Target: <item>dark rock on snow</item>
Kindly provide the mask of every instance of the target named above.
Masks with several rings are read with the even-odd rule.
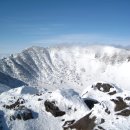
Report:
[[[130,116],[130,109],[127,109],[123,110],[121,112],[117,113],[117,115],[126,116]]]
[[[99,91],[106,92],[110,92],[110,89],[113,88],[115,88],[109,84],[105,83],[98,83],[95,85],[95,89],[96,87]]]
[[[62,116],[66,113],[65,112],[60,110],[55,104],[55,102],[51,102],[46,100],[44,103],[46,111],[51,113],[54,117]]]
[[[85,104],[87,105],[89,109],[91,109],[95,106],[93,105],[99,103],[99,102],[93,99],[84,99]]]
[[[117,97],[117,99],[111,99],[111,101],[112,101],[116,104],[115,109],[115,111],[119,111],[124,109],[128,107],[128,106],[125,101],[124,101],[122,97]]]
[[[17,109],[16,110],[14,114],[15,115],[13,115],[9,118],[12,120],[18,119],[19,120],[26,120],[33,119],[33,115],[31,110],[23,106],[21,107],[20,107]]]
[[[5,107],[7,109],[15,109],[15,108],[20,106],[20,104],[24,104],[25,102],[26,101],[22,98],[19,98],[16,102],[10,105],[3,105],[3,107]]]
[[[91,118],[90,117],[91,113],[88,114],[74,123],[69,125],[70,126],[66,126],[64,123],[63,128],[65,130],[70,129],[83,130],[92,130],[94,128],[96,124],[95,123],[96,117],[95,116]]]

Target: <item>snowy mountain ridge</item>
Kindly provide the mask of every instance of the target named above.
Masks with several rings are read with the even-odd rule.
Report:
[[[103,81],[114,83],[120,86],[122,86],[126,89],[130,90],[129,88],[130,84],[128,78],[129,76],[130,78],[130,67],[129,69],[130,63],[130,51],[123,49],[113,47],[109,46],[96,46],[92,46],[82,47],[78,46],[66,47],[54,47],[50,48],[34,47],[29,48],[24,50],[20,53],[11,56],[7,58],[3,58],[0,62],[0,72],[4,74],[8,75],[21,81],[32,86],[39,86],[43,87],[45,85],[51,88],[50,86],[59,86],[63,85],[74,86],[81,91],[85,88],[86,85],[90,85],[94,82]]]

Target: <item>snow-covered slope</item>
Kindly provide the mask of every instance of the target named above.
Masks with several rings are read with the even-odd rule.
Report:
[[[22,52],[0,60],[0,130],[66,130],[70,129],[83,130],[130,130],[130,84],[129,80],[130,74],[130,51],[123,49],[107,46],[91,46],[83,47],[73,46],[71,47],[56,47],[50,48],[32,47],[22,51]]]
[[[130,126],[130,93],[128,90],[127,92],[120,89],[114,85],[105,83],[97,83],[91,86],[87,86],[83,93],[78,93],[72,89],[59,89],[51,92],[45,89],[37,90],[36,88],[24,86],[13,89],[3,93],[0,96],[0,129],[3,130],[61,130],[74,129],[79,130],[129,130]]]
[[[30,85],[37,86],[43,86],[41,87],[47,86],[47,87],[52,89],[58,87],[63,86],[67,84],[69,86],[74,86],[78,91],[82,91],[88,85],[92,84],[93,82],[104,81],[114,83],[128,90],[130,90],[130,84],[129,80],[130,74],[130,51],[109,46],[89,46],[85,47],[74,46],[70,47],[54,47],[50,48],[34,47],[29,48],[25,50],[18,54],[12,55],[10,57],[0,60],[0,72],[10,76]],[[54,87],[51,86],[53,85]]]

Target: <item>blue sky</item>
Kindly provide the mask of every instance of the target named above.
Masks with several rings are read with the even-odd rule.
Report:
[[[74,44],[72,43],[81,44],[92,44],[90,43],[99,44],[110,44],[126,46],[130,45],[130,0],[0,0],[0,53],[8,53],[17,52],[23,49],[34,45],[37,46],[50,46],[56,44]]]

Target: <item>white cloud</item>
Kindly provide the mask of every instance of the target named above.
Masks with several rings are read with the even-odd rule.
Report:
[[[67,35],[62,35],[50,37],[46,39],[38,41],[37,41],[34,43],[45,44],[51,45],[54,44],[52,45],[57,44],[80,44],[84,45],[89,44],[101,44],[116,45],[126,46],[130,45],[130,39],[116,38],[108,36],[96,34],[65,34]]]

